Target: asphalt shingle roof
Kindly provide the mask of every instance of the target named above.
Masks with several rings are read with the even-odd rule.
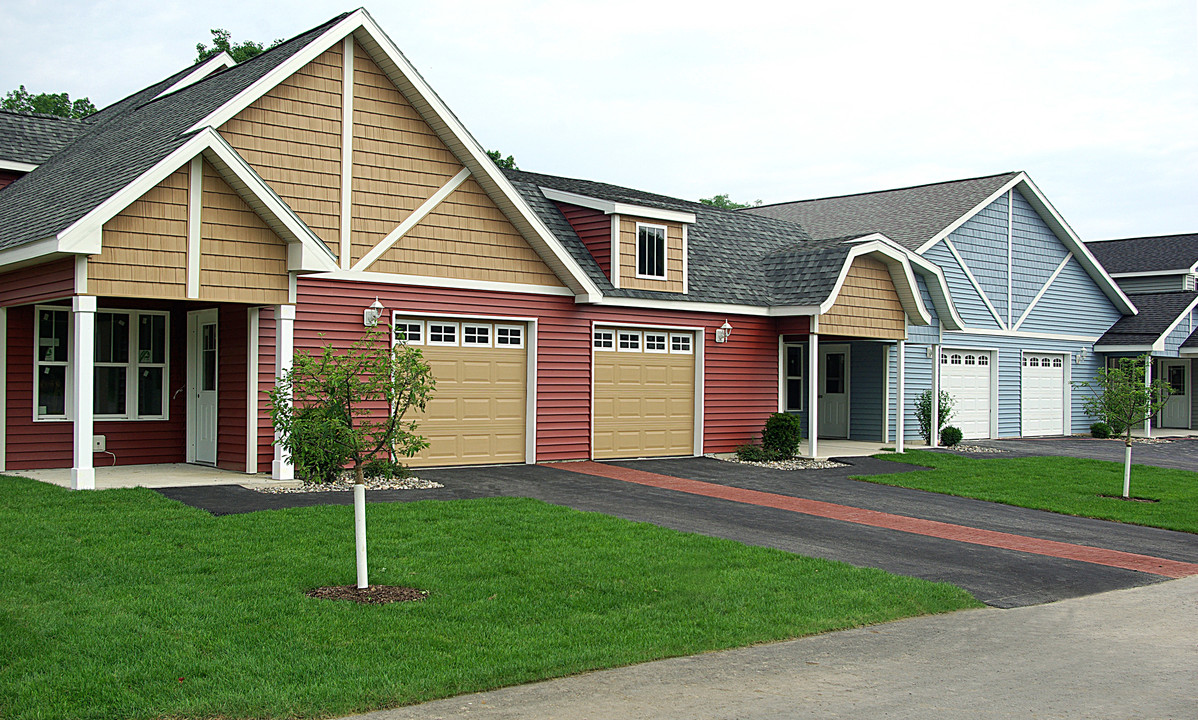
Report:
[[[997,175],[888,190],[776,204],[742,209],[741,213],[776,218],[798,223],[815,239],[857,236],[878,232],[913,251],[971,210],[1019,174],[1011,172]]]
[[[1196,290],[1175,292],[1130,294],[1129,298],[1140,311],[1138,315],[1126,315],[1118,321],[1097,341],[1096,345],[1141,345],[1153,343],[1167,330],[1198,296]]]
[[[73,141],[88,128],[83,121],[50,115],[21,113],[0,109],[0,160],[39,165]]]
[[[1088,242],[1086,246],[1110,274],[1178,270],[1191,267],[1198,262],[1198,233],[1190,234],[1157,236]]]
[[[732,211],[604,183],[506,169],[507,178],[603,292],[608,296],[666,299],[758,305],[816,305],[826,299],[852,246],[843,238],[814,242],[801,226],[789,222]],[[688,295],[614,288],[557,207],[543,196],[542,187],[609,201],[695,214],[696,222],[688,228]]]
[[[343,18],[344,14],[240,64],[215,73],[179,91],[158,99],[154,98],[187,70],[141,91],[92,116],[94,121],[83,123],[85,130],[75,141],[47,159],[38,168],[0,192],[0,250],[53,236],[70,226],[185,143],[191,137],[184,134],[191,126],[233,98],[236,94],[304,48],[331,25]]]

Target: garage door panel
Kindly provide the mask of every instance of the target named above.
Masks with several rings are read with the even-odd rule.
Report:
[[[639,351],[595,352],[595,362],[593,454],[597,458],[639,457],[692,454],[694,450],[695,359],[693,354],[673,353],[647,353]]]
[[[991,437],[992,391],[992,356],[989,351],[972,351],[944,349],[941,358],[941,388],[952,396],[954,403],[954,413],[949,423],[961,430],[964,439],[985,439]]]
[[[1064,433],[1065,355],[1029,353],[1024,355],[1021,370],[1021,435],[1028,436],[1060,435]]]

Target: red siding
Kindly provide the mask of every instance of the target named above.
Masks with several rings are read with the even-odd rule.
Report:
[[[611,260],[612,226],[611,217],[601,211],[564,203],[554,202],[573,228],[597,262],[604,273],[610,280],[611,274]]]
[[[17,179],[24,175],[23,173],[12,171],[0,170],[0,190],[5,188]]]
[[[769,414],[777,410],[777,331],[772,318],[577,305],[572,297],[429,288],[311,279],[300,279],[295,350],[314,350],[328,341],[340,347],[351,343],[361,335],[361,310],[378,297],[388,310],[417,314],[505,315],[537,318],[537,461],[585,458],[590,454],[591,321],[691,326],[713,329],[727,320],[735,328],[732,341],[716,345],[711,332],[704,332],[705,346],[704,451],[726,452],[751,439]]]
[[[7,447],[7,468],[26,469],[68,467],[72,465],[72,423],[67,421],[33,421],[33,356],[34,318],[32,307],[9,308],[8,348]],[[169,419],[162,421],[96,421],[93,433],[106,436],[107,453],[94,453],[93,461],[96,466],[183,462],[186,424],[186,399],[184,393],[175,393],[186,384],[186,313],[177,306],[137,301],[114,300],[99,307],[113,306],[122,309],[170,309],[170,344]]]
[[[258,471],[268,473],[272,472],[274,429],[271,421],[269,393],[274,387],[275,365],[275,324],[273,307],[263,307],[260,311],[257,367],[258,371],[258,395],[257,402],[259,410],[258,433]]]
[[[0,275],[0,306],[8,306],[66,298],[74,295],[74,259],[65,258],[34,266],[24,268]]]
[[[243,305],[222,305],[219,310],[218,321],[219,343],[217,423],[217,467],[229,470],[244,471],[246,466],[247,422],[247,308]]]

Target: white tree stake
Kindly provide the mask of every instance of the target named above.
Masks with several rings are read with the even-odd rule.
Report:
[[[1125,468],[1123,492],[1124,498],[1130,498],[1130,473],[1132,448],[1130,444],[1126,444],[1125,447]]]
[[[354,483],[354,494],[355,538],[356,550],[357,578],[357,588],[362,589],[369,587],[367,564],[366,523],[365,508],[365,485],[360,483]]]

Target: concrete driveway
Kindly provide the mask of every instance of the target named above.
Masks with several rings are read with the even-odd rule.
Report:
[[[1025,606],[1153,583],[1198,572],[1198,536],[1057,514],[850,480],[847,476],[909,471],[916,467],[870,458],[849,458],[850,467],[824,470],[782,471],[728,463],[706,457],[612,463],[562,463],[546,465],[424,470],[419,475],[446,485],[436,490],[368,492],[368,500],[378,502],[506,496],[532,497],[556,504],[797,553],[958,585],[985,603],[999,607]],[[312,493],[300,495],[266,495],[240,487],[162,488],[162,494],[219,514],[318,504],[350,504],[349,493]]]

